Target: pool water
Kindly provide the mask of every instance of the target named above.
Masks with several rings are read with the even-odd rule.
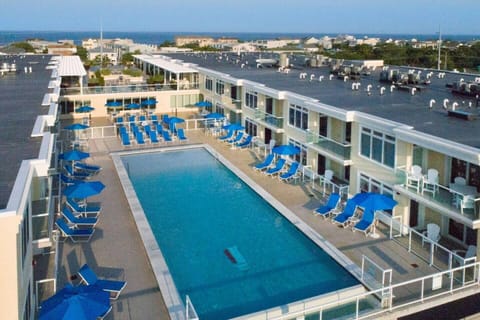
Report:
[[[358,281],[349,273],[301,232],[261,197],[203,148],[185,150],[121,156],[143,209],[169,268],[178,291],[183,300],[188,294],[201,319],[226,319],[247,314],[356,285]]]

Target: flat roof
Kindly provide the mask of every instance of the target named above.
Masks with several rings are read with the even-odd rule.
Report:
[[[407,90],[401,90],[395,89],[390,93],[390,85],[379,81],[380,68],[367,75],[362,75],[360,81],[360,87],[358,91],[352,91],[352,80],[345,81],[336,78],[329,80],[330,69],[325,66],[312,68],[305,65],[305,56],[289,56],[290,62],[293,66],[288,74],[279,72],[276,68],[257,68],[255,60],[259,58],[260,53],[243,53],[239,55],[235,53],[174,53],[167,56],[197,64],[199,66],[230,75],[235,78],[248,80],[260,83],[280,91],[287,91],[318,100],[318,102],[348,111],[360,111],[367,114],[379,117],[412,127],[417,131],[480,149],[480,121],[479,112],[474,98],[453,95],[446,85],[462,78],[466,81],[474,81],[475,76],[456,73],[446,73],[445,78],[437,78],[438,72],[434,72],[430,84],[412,94]],[[449,107],[454,102],[458,103],[457,110],[463,110],[478,116],[476,120],[465,120],[448,116],[443,106],[444,98],[449,100]],[[278,54],[268,53],[262,53],[261,58],[278,58]],[[399,69],[405,72],[408,68],[393,66],[389,69]],[[371,83],[371,95],[367,95],[366,88]],[[429,108],[431,98],[436,101],[433,108]],[[307,73],[306,79],[300,79],[300,73]],[[380,95],[380,87],[385,87],[384,95]],[[323,76],[323,80],[319,81],[319,76]],[[474,107],[468,107],[471,101]],[[312,73],[315,77],[310,81]],[[430,71],[424,70],[423,75]]]
[[[62,56],[60,60],[59,61],[57,72],[57,76],[59,77],[68,76],[84,76],[87,74],[82,62],[79,56]]]
[[[180,64],[180,61],[170,60],[164,56],[154,55],[134,55],[134,57],[143,61],[147,63],[151,64],[160,68],[177,74],[182,73],[197,73],[198,71],[190,67]]]
[[[0,57],[0,62],[16,63],[18,71],[14,74],[7,74],[0,77],[0,122],[2,126],[0,144],[0,157],[2,161],[0,168],[0,208],[5,209],[19,170],[22,160],[38,158],[42,138],[32,138],[31,133],[38,115],[48,114],[49,106],[40,106],[50,80],[51,70],[46,70],[46,65],[50,60],[50,56],[32,55],[25,56],[16,56]],[[26,73],[22,70],[26,67],[32,67],[32,73]]]

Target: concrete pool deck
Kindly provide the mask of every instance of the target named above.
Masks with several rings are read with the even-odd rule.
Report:
[[[118,138],[92,139],[89,142],[90,161],[103,167],[97,178],[107,186],[98,197],[94,197],[89,201],[98,201],[102,203],[102,212],[94,235],[89,243],[73,243],[69,240],[59,245],[59,288],[73,276],[84,263],[88,263],[99,276],[112,279],[127,280],[128,284],[118,300],[112,302],[113,308],[107,319],[169,319],[168,311],[161,296],[157,283],[119,179],[110,156],[112,152],[125,151]],[[202,131],[187,131],[189,143],[205,143],[209,145],[279,201],[313,229],[324,237],[358,266],[360,267],[363,253],[384,268],[393,268],[393,282],[397,283],[437,272],[417,256],[409,253],[397,243],[388,239],[380,232],[380,237],[375,239],[347,229],[340,229],[329,222],[313,215],[311,211],[325,201],[318,190],[312,190],[311,183],[287,184],[254,171],[250,167],[261,159],[251,150],[233,150],[227,145],[210,136],[205,136]],[[148,145],[139,149],[147,149],[158,146]]]

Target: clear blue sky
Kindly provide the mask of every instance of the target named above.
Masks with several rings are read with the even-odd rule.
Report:
[[[480,35],[480,0],[313,0],[244,0],[238,1],[224,0],[102,0],[0,0],[0,6],[2,13],[0,20],[0,30],[76,31],[88,31],[99,30],[102,21],[104,31],[137,31],[218,32],[252,32],[353,33],[435,34],[440,27],[443,34],[467,34]]]

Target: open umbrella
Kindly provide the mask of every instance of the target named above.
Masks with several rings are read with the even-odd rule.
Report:
[[[113,108],[122,106],[122,102],[118,101],[110,101],[105,104],[106,108],[107,107]]]
[[[83,130],[89,128],[89,126],[78,123],[75,123],[65,127],[64,129],[69,130],[73,130],[71,131],[78,130]]]
[[[88,106],[82,106],[78,108],[75,111],[78,113],[88,113],[96,109],[92,108],[94,107]]]
[[[94,320],[101,316],[105,315],[110,308],[110,294],[97,286],[93,285],[88,286],[82,285],[74,287],[68,283],[64,288],[46,300],[42,302],[39,315],[39,320],[58,320],[62,319],[69,320]]]
[[[177,123],[181,123],[185,122],[185,120],[181,118],[177,117],[170,117],[168,120],[168,124],[170,129],[172,132],[176,132],[176,125]]]
[[[64,153],[62,153],[59,155],[59,159],[60,159],[68,161],[76,161],[84,159],[90,157],[90,154],[86,152],[83,152],[75,149]]]
[[[194,106],[199,107],[212,107],[212,103],[208,101],[201,101],[196,103],[195,102]]]
[[[382,210],[391,210],[397,205],[397,201],[385,195],[377,193],[363,193],[359,194],[365,196],[359,196],[359,198],[355,199],[358,205],[364,208],[369,209],[373,211]]]
[[[103,183],[99,181],[91,181],[69,186],[64,190],[63,194],[68,198],[84,199],[91,196],[99,194],[106,187]]]
[[[204,116],[205,119],[214,119],[216,120],[225,118],[225,116],[221,114],[217,113],[210,113]]]
[[[299,154],[300,152],[300,148],[290,145],[279,145],[281,146],[277,146],[272,149],[272,152],[279,155],[292,155]]]
[[[148,99],[141,102],[142,107],[143,106],[151,106],[156,104],[157,102],[157,100],[155,99]]]
[[[243,130],[244,128],[244,127],[237,123],[232,123],[234,124],[229,124],[222,127],[222,129],[229,130],[235,130],[233,131]]]

